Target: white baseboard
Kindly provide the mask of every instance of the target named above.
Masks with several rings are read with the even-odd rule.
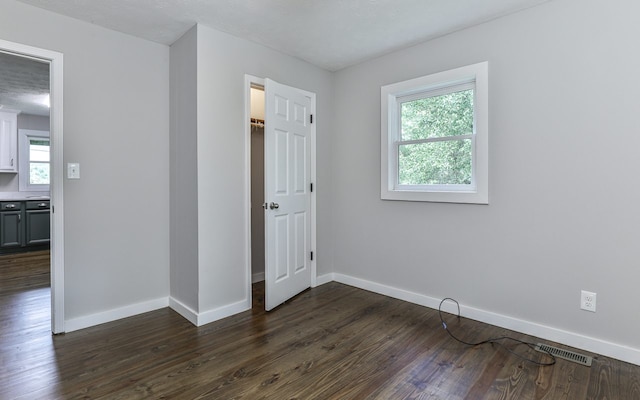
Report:
[[[197,326],[198,318],[198,313],[174,298],[170,296],[169,301],[169,307],[193,324]]]
[[[640,350],[622,345],[568,331],[467,306],[460,304],[461,316],[468,318],[541,338],[547,340],[628,362],[640,366]],[[65,332],[70,332],[163,308],[168,306],[177,312],[196,326],[204,325],[236,314],[251,309],[251,304],[247,299],[200,313],[196,312],[173,298],[164,297],[86,316],[65,320]],[[358,278],[336,273],[330,273],[317,277],[316,286],[334,281],[434,309],[438,309],[441,299],[436,298]]]
[[[70,332],[109,322],[124,318],[167,307],[169,304],[168,298],[164,297],[123,307],[89,315],[66,320],[64,324],[65,332]]]
[[[316,280],[316,287],[333,281],[336,281],[334,273],[331,273],[323,275],[317,277]]]
[[[113,321],[129,317],[167,307],[171,308],[193,324],[199,326],[245,311],[251,308],[248,299],[211,310],[199,313],[175,299],[165,297],[120,308],[76,318],[65,321],[65,332],[70,332]]]
[[[227,305],[214,309],[203,312],[198,315],[197,326],[201,326],[230,316],[234,315],[241,312],[246,311],[251,309],[251,305],[248,300],[243,300],[238,302]]]
[[[265,280],[265,273],[263,272],[259,273],[252,274],[252,283],[260,282]]]
[[[244,300],[221,307],[200,313],[198,313],[180,302],[170,297],[169,306],[171,308],[182,316],[196,326],[201,326],[236,314],[250,309],[251,307],[248,300]]]
[[[461,316],[504,328],[534,336],[547,340],[628,362],[640,366],[640,350],[622,345],[564,330],[479,309],[460,304]],[[362,289],[438,310],[438,308],[442,299],[432,297],[345,275],[333,273],[319,277],[318,281],[331,278],[335,281]]]

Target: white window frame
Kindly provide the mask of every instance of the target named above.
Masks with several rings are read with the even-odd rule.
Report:
[[[30,184],[30,166],[29,143],[29,138],[34,137],[50,139],[50,132],[46,131],[19,129],[18,132],[19,164],[19,191],[50,191],[50,184]],[[50,182],[51,180],[51,150],[49,163],[50,167]]]
[[[381,199],[388,200],[488,204],[488,61],[392,84],[381,87]],[[464,87],[474,89],[474,131],[471,136],[472,144],[472,183],[468,185],[398,185],[398,145],[400,137],[399,104],[413,98],[417,99],[457,91]]]

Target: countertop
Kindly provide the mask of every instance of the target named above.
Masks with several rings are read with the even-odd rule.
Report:
[[[40,200],[45,201],[50,200],[50,195],[46,192],[0,192],[0,201],[36,201]]]

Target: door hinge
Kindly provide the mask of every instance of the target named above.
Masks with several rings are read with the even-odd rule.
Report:
[[[310,253],[310,258],[312,262],[314,257],[314,253],[312,250]]]
[[[313,192],[313,183],[310,183],[310,192]]]
[[[310,123],[313,123],[313,114],[310,114]]]

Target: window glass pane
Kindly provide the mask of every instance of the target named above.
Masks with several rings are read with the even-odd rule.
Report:
[[[472,174],[472,162],[471,139],[462,139],[412,144],[400,145],[398,157],[399,164],[398,168],[399,174],[398,181],[399,185],[450,185],[471,184]]]
[[[401,141],[424,139],[430,138],[473,134],[473,89],[469,89],[442,95],[409,101],[401,103]]]
[[[50,163],[45,163],[31,162],[30,167],[29,184],[50,184]]]
[[[50,162],[49,148],[49,139],[29,138],[29,157],[30,161],[37,161]]]

